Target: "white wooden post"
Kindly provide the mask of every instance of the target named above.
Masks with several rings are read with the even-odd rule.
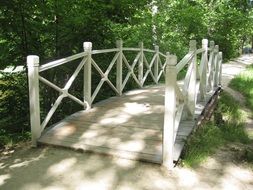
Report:
[[[188,67],[192,67],[192,71],[191,75],[189,79],[190,80],[189,83],[188,92],[188,96],[187,101],[189,109],[190,107],[191,113],[192,118],[193,120],[195,110],[195,106],[197,97],[196,88],[197,72],[196,72],[197,67],[196,60],[196,54],[195,54],[190,64],[192,64]],[[196,40],[190,40],[189,46],[189,52],[193,52],[196,51]]]
[[[208,91],[212,91],[213,90],[213,86],[214,80],[213,82],[214,72],[214,49],[215,43],[214,41],[210,41],[210,52],[208,66],[209,70],[208,75]]]
[[[159,67],[159,46],[155,46],[155,50],[156,54],[155,52],[156,58],[154,65],[154,76],[156,81],[155,81],[157,85],[159,81],[158,81]]]
[[[208,56],[208,41],[207,39],[203,39],[202,42],[202,47],[204,50],[202,53],[201,61],[200,66],[200,96],[201,100],[205,100],[206,96],[207,77],[207,72]]]
[[[116,87],[118,91],[120,97],[122,94],[122,89],[123,91],[122,86],[122,55],[123,41],[121,40],[117,40],[116,45],[117,48],[119,48],[119,55],[117,59],[116,80]]]
[[[39,90],[39,57],[35,55],[31,55],[27,56],[28,78],[29,86],[29,93],[30,113],[31,130],[32,138],[32,146],[36,147],[37,145],[37,140],[41,135],[40,115],[40,109]]]
[[[88,104],[86,109],[90,109],[91,107],[91,59],[92,43],[90,42],[84,42],[83,45],[84,51],[87,52],[87,60],[85,64],[84,65],[84,101],[87,101]]]
[[[213,87],[216,88],[218,86],[219,78],[218,79],[219,75],[219,46],[217,45],[215,45],[215,51],[214,66],[214,80]]]
[[[222,61],[223,57],[222,52],[219,52],[219,84],[220,88],[222,85],[221,81],[222,83]]]
[[[167,53],[166,61],[166,65],[165,86],[165,108],[164,117],[163,138],[163,166],[171,170],[173,168],[173,164],[174,134],[175,123],[176,103],[176,89],[175,91],[177,76],[177,69],[176,71],[177,57],[174,55],[169,55],[169,53]]]
[[[138,67],[138,79],[142,87],[143,85],[143,55],[144,57],[143,50],[143,42],[140,42],[139,45],[141,55],[140,53],[140,55]]]

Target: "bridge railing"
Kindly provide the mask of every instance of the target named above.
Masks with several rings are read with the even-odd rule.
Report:
[[[195,40],[190,41],[189,53],[185,55],[181,61],[177,62],[177,57],[174,55],[167,55],[167,60],[165,86],[165,110],[164,117],[163,140],[163,164],[168,168],[173,168],[173,160],[174,146],[180,122],[183,119],[193,120],[194,118],[197,103],[203,101],[207,101],[208,95],[213,93],[221,84],[221,76],[222,52],[219,52],[219,48],[218,45],[214,45],[213,41],[210,42],[210,46],[208,49],[208,40],[204,39],[202,41],[202,48],[197,49]],[[177,81],[177,75],[184,67],[187,67],[187,71],[183,83],[183,87],[180,87]]]
[[[133,48],[123,47],[122,39],[116,42],[116,48],[100,50],[92,50],[92,42],[83,42],[84,52],[79,53],[71,56],[41,65],[39,65],[39,56],[31,55],[27,57],[30,104],[30,113],[32,137],[32,142],[35,147],[38,140],[42,132],[49,122],[58,107],[62,101],[66,97],[83,106],[86,110],[91,108],[92,104],[100,91],[103,84],[107,83],[117,96],[121,96],[131,76],[134,81],[139,87],[143,87],[149,76],[155,84],[158,84],[162,77],[165,76],[165,106],[163,136],[163,163],[166,167],[171,168],[173,164],[173,150],[178,129],[181,120],[187,118],[193,119],[197,102],[206,100],[208,94],[213,92],[221,83],[221,72],[222,54],[219,50],[219,48],[212,40],[208,48],[208,42],[205,38],[202,42],[202,47],[197,49],[195,40],[190,41],[189,51],[181,61],[177,62],[177,57],[168,53],[164,54],[159,51],[159,47],[155,46],[154,50],[145,49],[143,43],[139,43],[139,48]],[[60,87],[40,75],[40,73],[81,58],[81,61],[63,88]],[[43,121],[41,122],[40,110],[39,81],[59,92],[59,96],[57,98]],[[83,98],[81,99],[75,96],[68,91],[81,70],[83,70]],[[113,52],[114,56],[106,69],[101,69],[101,65],[93,58],[98,54],[108,54]],[[92,89],[92,74],[94,71],[98,72],[101,78],[97,85]],[[183,81],[183,86],[180,86],[180,81],[177,81],[177,74],[184,69],[188,70]],[[116,77],[112,77],[115,81],[109,78],[113,67],[116,67]],[[133,59],[127,56],[127,51],[135,55]],[[149,53],[149,58],[146,57]]]
[[[69,98],[84,107],[85,110],[90,109],[94,101],[101,89],[104,83],[107,83],[117,96],[121,96],[123,91],[126,87],[126,86],[131,76],[139,87],[143,87],[146,82],[148,77],[150,76],[153,82],[156,84],[160,81],[163,74],[165,77],[166,55],[160,52],[158,46],[155,46],[155,50],[145,49],[142,42],[140,43],[138,48],[133,48],[123,47],[123,43],[121,39],[116,42],[116,48],[99,50],[92,50],[92,42],[83,42],[84,52],[79,53],[65,58],[54,61],[41,65],[39,65],[39,56],[31,55],[27,57],[28,74],[29,82],[30,111],[32,138],[33,145],[36,146],[36,140],[40,137],[42,132],[48,124],[53,115],[64,98]],[[78,59],[82,59],[74,72],[66,83],[63,88],[62,88],[40,75],[40,73],[62,65]],[[59,96],[58,97],[45,117],[45,118],[41,123],[39,97],[39,81],[59,92]],[[83,78],[83,99],[78,98],[68,91],[82,69],[84,73]],[[95,61],[94,57],[98,54],[107,54],[109,53],[114,53],[114,55],[106,70],[101,69],[101,64]],[[101,79],[96,87],[92,86],[92,74],[95,70],[100,75]],[[109,77],[112,69],[116,64],[116,74],[115,81],[110,80]],[[135,55],[133,60],[127,56],[127,52],[130,52]],[[147,58],[146,54],[149,54],[149,59]],[[123,76],[123,72],[127,74]],[[92,89],[96,89],[93,92]]]

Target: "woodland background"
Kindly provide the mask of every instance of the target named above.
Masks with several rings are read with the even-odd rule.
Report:
[[[253,1],[249,0],[0,0],[0,70],[10,66],[26,65],[26,55],[39,55],[41,64],[83,51],[82,42],[87,41],[93,42],[93,49],[113,48],[117,39],[122,39],[126,47],[138,47],[138,42],[143,41],[146,48],[153,49],[157,44],[162,52],[168,51],[182,58],[188,50],[189,40],[194,39],[201,45],[201,40],[205,38],[216,41],[224,55],[224,61],[239,55],[244,47],[253,47],[253,14],[252,9]],[[29,138],[29,110],[27,76],[26,72],[11,74],[0,72],[0,147],[10,143]],[[67,66],[45,73],[46,77],[60,85],[64,82],[73,71],[75,63],[73,65]],[[50,108],[58,94],[50,89],[42,86],[41,111],[43,117]],[[54,117],[53,122],[81,108],[66,99]],[[82,77],[80,75],[73,90],[77,97],[82,95],[80,84]],[[112,95],[106,85],[97,101]],[[106,57],[101,57],[97,60],[106,67]],[[94,73],[94,84],[98,81],[96,73]],[[129,83],[128,89],[134,88],[135,84]]]

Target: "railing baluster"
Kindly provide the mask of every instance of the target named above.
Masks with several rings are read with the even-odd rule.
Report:
[[[208,65],[208,69],[209,67],[208,72],[208,91],[212,91],[213,89],[213,72],[214,56],[214,45],[215,45],[214,41],[210,41],[210,51]]]
[[[193,119],[194,116],[195,108],[195,107],[197,95],[196,90],[196,79],[197,81],[196,71],[197,67],[196,62],[196,55],[194,55],[191,61],[188,69],[192,69],[187,72],[186,80],[190,80],[188,81],[186,81],[185,84],[189,83],[187,84],[189,85],[184,87],[185,92],[187,92],[186,105],[188,105],[189,111],[190,109],[190,113]],[[196,40],[191,40],[189,46],[190,44],[189,52],[193,52],[196,51]],[[189,72],[191,73],[188,73]]]
[[[202,52],[202,54],[200,66],[200,97],[202,101],[205,100],[206,96],[207,80],[207,72],[208,56],[207,58],[208,54],[208,41],[207,39],[203,39],[202,42],[202,48],[206,51]]]
[[[143,59],[144,61],[143,56],[144,56],[143,47],[143,42],[141,42],[139,43],[140,51],[140,55],[138,67],[138,79],[141,85],[142,88],[143,85]]]
[[[166,65],[165,86],[165,108],[164,117],[163,138],[163,158],[162,165],[171,170],[173,168],[173,164],[174,134],[175,121],[176,111],[176,90],[177,74],[175,65],[177,64],[177,57],[174,55],[169,55],[169,53],[167,53],[166,61]]]
[[[159,46],[155,46],[155,50],[156,54],[155,52],[156,58],[154,65],[154,76],[156,80],[157,81],[155,81],[157,85],[159,81],[158,81],[159,67]]]
[[[37,139],[41,136],[41,132],[40,113],[40,109],[39,90],[39,57],[34,55],[31,55],[27,56],[28,78],[29,84],[29,92],[30,112],[31,131],[32,135],[32,146],[37,146]]]
[[[91,107],[91,101],[92,103],[91,96],[91,64],[92,58],[91,60],[92,43],[90,42],[84,42],[83,45],[84,51],[87,52],[87,60],[85,64],[84,65],[84,102],[87,102],[88,104],[86,109],[90,109]]]
[[[219,76],[218,77],[219,72],[218,74],[219,70],[218,66],[219,62],[219,46],[217,45],[215,45],[215,52],[214,67],[214,81],[213,85],[214,91],[215,89],[218,85],[219,80],[218,78]]]
[[[122,86],[122,57],[123,41],[121,40],[117,40],[116,45],[117,48],[119,48],[119,55],[117,59],[117,67],[116,65],[117,70],[116,73],[117,71],[116,76],[116,87],[118,91],[120,97],[122,94],[122,89],[123,91]]]
[[[219,52],[219,74],[218,78],[219,76],[218,82],[219,80],[219,86],[223,85],[221,84],[222,78],[222,62],[223,56],[222,52]]]

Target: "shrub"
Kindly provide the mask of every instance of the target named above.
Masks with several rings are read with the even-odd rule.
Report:
[[[17,141],[16,137],[25,134],[29,129],[29,112],[28,95],[28,91],[27,78],[25,73],[14,73],[8,74],[4,73],[0,73],[0,146],[6,144],[9,140],[13,141]]]

